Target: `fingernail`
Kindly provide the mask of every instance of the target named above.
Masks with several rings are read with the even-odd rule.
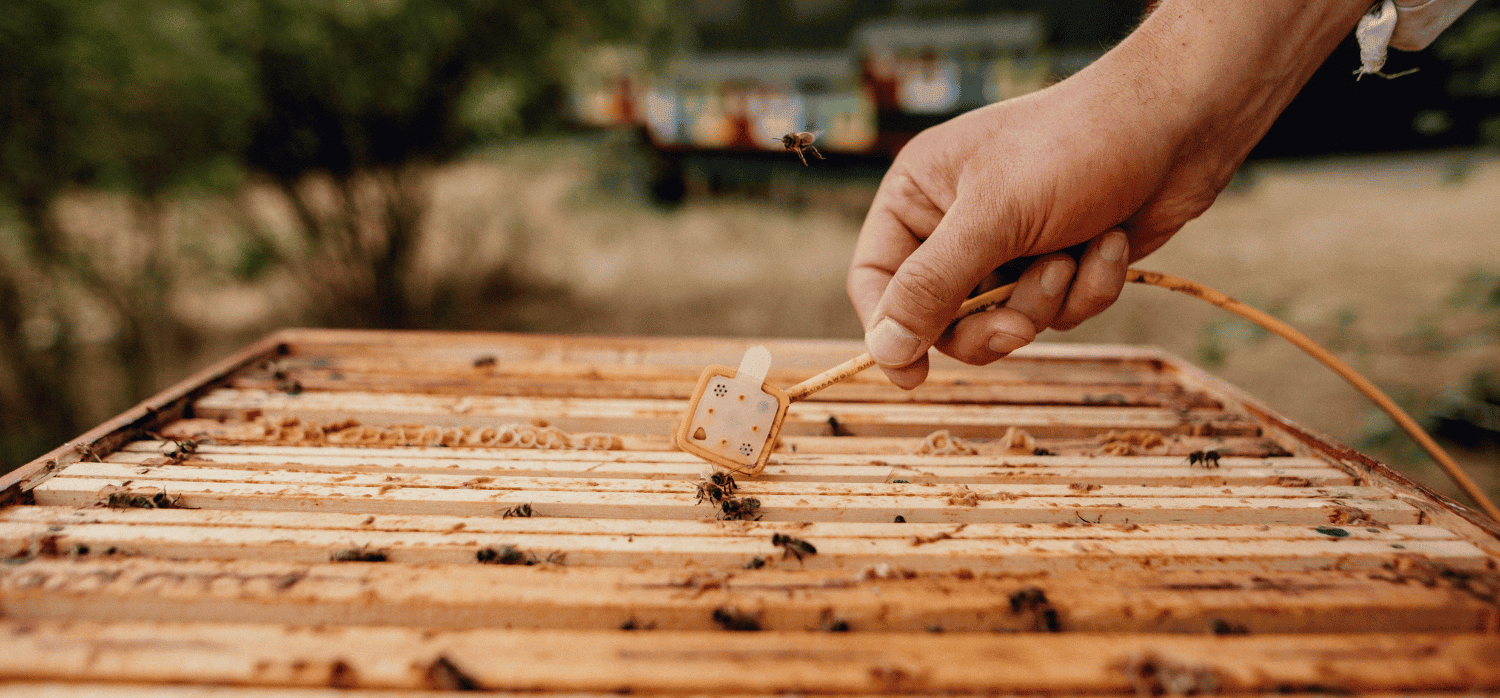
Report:
[[[1099,244],[1098,254],[1101,259],[1108,262],[1117,262],[1124,258],[1127,245],[1127,237],[1122,231],[1112,231],[1106,235],[1104,240]]]
[[[1072,265],[1061,259],[1047,264],[1042,273],[1040,281],[1042,292],[1049,296],[1056,296],[1065,291],[1072,274]]]
[[[1035,335],[1035,330],[1030,321],[1023,316],[1003,316],[999,320],[1001,326],[995,328],[996,333],[992,335],[987,344],[990,350],[999,354],[1008,354],[1031,342]]]
[[[1010,353],[1029,343],[1029,341],[1020,337],[1003,333],[992,336],[988,342],[988,346],[991,351],[1002,355]]]
[[[898,367],[905,366],[916,360],[921,349],[921,340],[913,333],[889,318],[884,318],[865,334],[865,340],[870,352],[876,363],[883,366]]]

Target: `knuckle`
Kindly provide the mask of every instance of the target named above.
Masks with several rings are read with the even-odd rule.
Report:
[[[904,306],[906,310],[928,320],[932,321],[949,307],[950,287],[946,280],[947,276],[931,266],[914,260],[909,260],[892,279],[891,284],[897,294],[895,302]]]

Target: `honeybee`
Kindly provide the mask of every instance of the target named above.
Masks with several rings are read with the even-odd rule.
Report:
[[[180,440],[167,440],[161,448],[163,454],[171,464],[176,464],[181,462],[194,454],[202,442],[200,439],[189,438]]]
[[[772,536],[772,545],[783,548],[783,559],[789,556],[795,556],[801,563],[805,555],[817,555],[817,548],[803,539],[777,533]]]
[[[482,564],[521,565],[535,565],[535,556],[530,556],[511,545],[504,545],[499,548],[482,548],[476,552],[476,561]]]
[[[712,483],[719,486],[727,493],[732,493],[738,489],[737,484],[730,474],[722,472],[714,472],[710,479]]]
[[[795,132],[784,135],[781,139],[782,146],[787,150],[796,152],[804,165],[808,165],[803,150],[809,151],[819,159],[825,159],[812,143],[820,132]]]
[[[524,504],[509,508],[502,512],[502,519],[512,517],[532,517],[534,513],[529,503],[522,503]]]
[[[711,617],[717,623],[725,630],[738,631],[758,631],[762,629],[758,619],[754,616],[731,607],[722,607],[714,610]]]
[[[1216,468],[1220,466],[1220,455],[1218,451],[1210,449],[1191,452],[1188,457],[1190,466],[1202,463],[1203,467],[1208,468]]]
[[[762,517],[757,513],[762,503],[754,497],[740,498],[726,496],[721,505],[721,511],[717,517],[722,520],[758,520]]]
[[[700,482],[697,487],[697,502],[701,503],[706,501],[713,505],[717,505],[723,502],[725,498],[730,496],[721,485],[711,482]]]
[[[366,547],[351,548],[335,551],[330,554],[330,562],[383,562],[388,561],[388,553],[382,549],[370,549]]]

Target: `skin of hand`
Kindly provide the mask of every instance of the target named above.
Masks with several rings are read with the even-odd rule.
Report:
[[[862,228],[851,263],[846,289],[862,321],[871,354],[894,384],[910,390],[926,379],[930,346],[970,364],[987,364],[1034,340],[1043,328],[1068,329],[1109,307],[1121,292],[1128,263],[1152,252],[1210,206],[1256,142],[1363,13],[1369,0],[1163,0],[1130,36],[1084,70],[1046,89],[974,110],[918,134],[901,151],[883,179]],[[995,268],[1015,258],[1036,256],[1006,306],[952,322],[959,305]],[[1057,251],[1086,242],[1080,261]]]

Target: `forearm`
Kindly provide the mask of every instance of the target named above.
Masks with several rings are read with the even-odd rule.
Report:
[[[1207,2],[1200,0],[1164,0],[1137,30],[1090,70],[1130,70],[1132,66],[1153,66],[1148,72],[1126,78],[1141,106],[1163,118],[1163,128],[1176,129],[1177,140],[1192,149],[1203,147],[1222,151],[1219,156],[1238,164],[1336,46],[1350,33],[1371,0],[1234,0]]]

